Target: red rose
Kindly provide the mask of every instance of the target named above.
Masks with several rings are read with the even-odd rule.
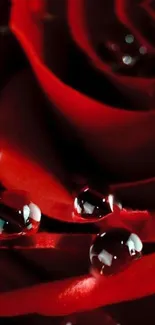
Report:
[[[98,40],[96,32],[96,21],[90,19],[93,25],[87,23],[87,18],[86,3],[93,6],[96,13],[94,16],[100,20],[97,15],[98,9],[102,7],[98,5],[96,1],[70,1],[63,5],[58,5],[42,1],[34,2],[33,1],[21,3],[17,1],[12,8],[11,23],[11,27],[16,36],[21,43],[29,59],[35,73],[40,83],[48,97],[57,108],[60,114],[71,123],[84,145],[91,153],[96,160],[117,180],[130,181],[154,176],[154,162],[155,158],[154,153],[154,111],[148,111],[149,108],[153,109],[154,102],[151,98],[152,105],[150,107],[150,88],[152,93],[154,82],[153,76],[141,71],[145,64],[140,61],[140,66],[139,68],[140,78],[134,69],[130,77],[130,68],[128,68],[123,73],[112,71],[111,65],[100,58],[96,50]],[[75,59],[78,66],[76,73],[73,71],[74,61],[71,66],[71,72],[75,74],[70,80],[68,74],[66,78],[66,68],[68,65],[68,58],[73,61],[75,57],[67,53],[69,44],[72,50],[73,45],[78,44],[85,54],[85,62],[79,51]],[[116,23],[116,27],[120,26],[118,19],[114,23],[111,29],[112,36],[104,33],[104,18],[99,42],[101,43],[101,37],[103,33],[102,45],[107,47],[105,37],[111,37],[121,47],[121,41],[116,37],[125,37],[127,32],[131,34],[134,31],[129,29],[113,36]],[[105,76],[121,88],[121,92],[117,92],[113,86],[106,87]],[[119,66],[120,56],[126,49],[126,44],[122,50],[115,55],[112,63]],[[86,73],[95,80],[95,84],[89,82],[89,78],[84,77]],[[137,47],[130,50],[137,58]],[[81,76],[77,73],[80,68],[84,70]],[[100,74],[98,76],[98,70],[102,70],[103,76],[103,81]],[[56,42],[57,32],[61,41],[60,43]],[[149,58],[147,55],[145,66],[148,67]],[[109,95],[102,96],[105,88]],[[128,91],[127,99],[121,100]],[[136,106],[136,111],[133,111],[133,102]],[[90,62],[90,65],[85,68],[85,63]],[[94,88],[99,88],[98,92],[94,93]],[[141,44],[139,39],[139,47],[146,43]],[[140,13],[142,6],[138,6]],[[84,78],[86,82],[81,86]],[[109,55],[113,53],[109,49]],[[104,85],[102,89],[101,85],[102,81]],[[145,107],[140,103],[146,103]],[[35,7],[37,2],[39,8]],[[88,13],[92,10],[90,6]],[[75,83],[76,78],[80,80]],[[71,84],[74,81],[75,86]],[[109,9],[106,7],[104,11]],[[112,14],[110,10],[108,14]],[[87,26],[87,30],[83,27]],[[146,100],[142,97],[145,96]]]
[[[74,191],[87,181],[96,186],[96,180],[103,179],[125,204],[140,209],[154,208],[154,176],[155,148],[154,77],[153,73],[154,43],[151,21],[155,18],[150,4],[136,5],[127,1],[91,1],[73,0],[67,1],[13,0],[11,9],[10,28],[24,50],[34,73],[26,70],[18,73],[10,81],[2,93],[0,121],[1,137],[0,175],[2,184],[8,189],[24,190],[28,192],[31,200],[39,205],[43,213],[49,217],[72,222],[71,208],[73,203]],[[47,263],[48,283],[39,284],[40,280],[39,276],[31,280],[29,276],[24,281],[24,289],[21,283],[10,288],[17,291],[0,294],[1,316],[12,316],[30,313],[39,313],[45,315],[66,315],[128,300],[136,299],[154,293],[154,254],[143,258],[130,268],[110,279],[102,278],[101,283],[87,273],[89,267],[87,257],[92,235],[84,235],[84,239],[71,237],[69,248],[65,236],[46,234],[42,237],[40,233],[34,237],[33,247],[53,247],[51,254],[52,268],[48,256],[38,258],[37,265],[41,262]],[[154,222],[152,214],[137,211],[134,216],[131,212],[122,215],[122,225],[137,229],[143,241],[154,241]],[[107,222],[109,227],[118,225],[120,220],[108,219],[102,226]],[[76,270],[73,264],[69,270],[66,261],[67,257],[69,266],[76,257],[78,262]],[[29,259],[36,258],[37,250],[33,253],[27,252]],[[37,86],[33,73],[36,77],[42,89]],[[142,21],[147,22],[147,28],[143,28]],[[51,273],[57,281],[51,281]],[[100,189],[104,189],[104,184],[99,184]],[[55,270],[54,261],[59,266]],[[65,257],[62,263],[62,253]],[[67,276],[72,278],[63,280]],[[43,275],[44,282],[47,275]],[[47,96],[46,100],[42,92]]]
[[[42,128],[48,128],[43,121],[46,110],[40,106],[45,106],[44,99],[41,104],[41,96],[35,108],[41,121],[36,120],[36,113],[33,108],[27,109],[26,105],[33,106],[31,98],[34,90],[30,91],[26,88],[30,77],[23,75],[22,79],[17,77],[13,87],[20,87],[18,97],[18,106],[16,103],[16,122],[10,117],[14,115],[14,111],[8,104],[7,93],[3,100],[3,106],[5,110],[1,124],[3,154],[1,161],[1,170],[3,183],[8,187],[15,187],[20,189],[21,185],[26,190],[31,191],[32,199],[37,201],[43,212],[48,215],[54,215],[61,219],[70,220],[70,216],[62,216],[62,210],[58,211],[56,201],[61,201],[63,209],[64,204],[70,204],[72,199],[65,188],[60,183],[69,185],[71,168],[74,174],[78,173],[76,169],[81,163],[82,168],[88,169],[88,165],[92,165],[89,173],[94,174],[93,161],[97,161],[96,169],[100,166],[101,173],[106,174],[108,182],[115,182],[136,181],[150,177],[154,177],[155,146],[154,125],[154,111],[141,111],[141,104],[135,100],[137,110],[127,109],[124,102],[120,103],[120,94],[104,79],[105,73],[101,76],[92,72],[95,66],[91,53],[85,48],[86,57],[81,57],[79,51],[76,58],[75,54],[78,49],[74,47],[77,42],[83,50],[82,44],[87,44],[90,38],[81,24],[82,19],[92,32],[90,36],[94,38],[92,48],[97,57],[96,46],[97,38],[95,18],[91,19],[88,25],[87,16],[88,2],[90,14],[93,6],[99,22],[101,17],[97,15],[99,6],[95,6],[96,2],[88,1],[87,6],[85,1],[57,2],[33,1],[15,1],[12,5],[10,25],[14,33],[24,49],[36,75],[41,85],[51,102],[48,108],[51,112],[51,121],[55,116],[55,111],[57,110],[57,121],[60,125],[58,130],[60,134],[59,147],[64,139],[63,133],[71,145],[72,156],[67,150],[65,172],[62,161],[62,157],[57,155],[54,141],[49,138],[48,132],[43,132]],[[140,89],[135,91],[140,99],[144,93],[141,85],[152,82],[154,78],[143,75],[140,80],[132,71],[133,76],[129,76],[130,68],[122,73],[105,74],[115,83],[117,76],[117,85],[122,83],[127,88],[135,83]],[[111,29],[112,35],[104,34],[104,19],[102,24],[103,46],[106,38],[113,37],[119,47],[123,46],[118,38],[122,35],[122,31],[113,36],[113,27],[118,26],[119,22],[115,19]],[[108,97],[102,96],[102,102],[96,99],[101,98],[102,89],[101,82],[109,93]],[[74,141],[70,135],[69,126],[72,133],[76,134],[78,149],[74,149]],[[74,71],[74,62],[68,67],[68,56],[71,61],[75,58],[79,68]],[[84,152],[92,154],[85,164],[81,144]],[[74,86],[80,90],[75,90],[69,83],[75,83],[76,75],[78,80]],[[23,155],[24,162],[19,164],[19,153]],[[89,83],[89,78],[93,76],[96,84]],[[8,130],[3,128],[5,119],[7,119]],[[100,90],[96,93],[92,92],[96,85]],[[27,103],[23,101],[24,93],[27,93]],[[90,57],[92,61],[91,66],[87,66],[87,62]],[[29,122],[29,133],[25,122],[26,118]],[[30,163],[29,156],[33,153],[33,162]],[[57,33],[62,42],[56,42]],[[85,81],[80,92],[81,83],[85,77]],[[117,2],[117,9],[124,5]],[[79,76],[80,64],[82,65],[82,72]],[[146,69],[148,66],[149,59],[146,58]],[[15,154],[15,147],[21,148]],[[121,87],[122,98],[124,91],[122,85]],[[24,178],[22,169],[25,164]],[[11,87],[11,93],[17,91]],[[68,77],[73,70],[73,77]],[[108,69],[111,69],[111,65],[107,63]],[[131,49],[135,56],[135,48]],[[114,95],[113,106],[111,99]],[[114,63],[118,63],[115,56]],[[140,64],[140,71],[144,64]],[[84,39],[82,43],[80,34]],[[18,134],[13,131],[18,129]],[[49,127],[53,130],[53,124]],[[138,6],[141,14],[142,9]],[[128,82],[124,82],[125,77]],[[56,109],[52,109],[54,104]],[[40,178],[40,182],[35,182]],[[76,18],[74,15],[76,9]],[[75,25],[79,27],[78,31]],[[71,54],[66,52],[70,50]]]

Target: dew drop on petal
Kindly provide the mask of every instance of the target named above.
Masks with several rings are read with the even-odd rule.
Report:
[[[122,60],[125,65],[129,65],[133,64],[133,58],[129,55],[124,55],[122,58]]]
[[[5,239],[9,239],[17,237],[21,235],[30,235],[36,233],[39,227],[41,219],[41,212],[38,206],[30,201],[27,194],[22,191],[5,191],[1,192],[0,203],[0,240]]]
[[[112,275],[117,273],[123,270],[128,266],[129,266],[132,261],[137,259],[141,257],[142,253],[143,245],[140,239],[136,234],[132,233],[125,229],[114,229],[107,232],[101,233],[97,235],[92,244],[90,248],[90,261],[92,266],[92,270],[96,272],[101,275]]]
[[[141,46],[139,49],[140,54],[144,55],[145,54],[147,53],[147,48],[145,46]]]
[[[125,37],[125,39],[126,43],[131,44],[134,42],[134,36],[131,34],[127,34]]]
[[[110,194],[108,196],[104,196],[94,191],[89,188],[86,188],[79,192],[79,194],[75,197],[74,204],[74,215],[81,218],[89,220],[99,219],[104,217],[113,212],[115,212],[116,206],[119,211],[121,207],[120,203],[116,201],[114,196]]]

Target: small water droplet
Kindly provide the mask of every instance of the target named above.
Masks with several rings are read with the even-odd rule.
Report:
[[[103,237],[103,233],[96,237],[92,244],[90,248],[90,259],[93,269],[100,274],[107,275],[112,275],[119,272],[124,270],[132,261],[141,257],[143,245],[139,237],[135,234],[131,233],[125,229],[113,229],[113,230],[106,232]]]
[[[0,240],[6,239],[10,239],[18,237],[22,235],[31,235],[37,232],[40,224],[41,216],[41,212],[38,206],[30,201],[27,196],[25,192],[21,191],[5,191],[1,193],[0,208]]]
[[[133,59],[130,55],[126,55],[122,57],[122,59],[123,63],[127,65],[131,65],[133,63]]]
[[[147,48],[145,46],[141,46],[139,49],[140,54],[145,55],[147,52]]]
[[[99,219],[104,217],[113,212],[115,212],[116,207],[118,212],[121,208],[120,204],[116,201],[113,195],[104,196],[94,191],[89,188],[87,188],[87,190],[83,189],[76,197],[74,201],[74,210],[73,215],[74,213],[74,219],[75,219],[77,215],[77,218],[81,217],[81,218],[90,220]]]
[[[129,34],[125,36],[125,39],[126,43],[131,44],[134,42],[134,36],[131,34]]]

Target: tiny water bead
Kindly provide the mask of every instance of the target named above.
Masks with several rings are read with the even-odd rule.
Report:
[[[137,259],[141,257],[143,245],[140,239],[136,234],[132,233],[125,229],[114,229],[107,232],[104,232],[97,235],[90,249],[90,260],[94,271],[96,271],[101,275],[112,275],[117,273],[125,269],[132,261]]]
[[[31,235],[37,232],[40,224],[41,216],[41,212],[38,206],[30,201],[27,196],[25,192],[21,191],[5,191],[1,192],[0,203],[0,240],[6,239],[10,239],[18,237],[22,235]]]
[[[82,190],[76,197],[74,201],[74,216],[81,217],[81,218],[90,220],[93,219],[98,219],[102,218],[115,211],[116,210],[120,210],[121,208],[121,204],[117,202],[114,196],[112,195],[104,196],[97,192],[92,190],[88,187]]]
[[[127,65],[133,64],[133,58],[129,55],[124,55],[122,58],[123,63]]]
[[[154,77],[155,71],[155,65],[154,60],[155,56],[144,44],[139,42],[134,35],[126,33],[126,35],[121,29],[118,34],[116,32],[114,36],[105,37],[97,46],[97,52],[100,58],[102,59],[104,63],[109,65],[114,73],[121,75],[131,76],[144,77]]]
[[[125,37],[125,39],[126,43],[131,44],[134,42],[134,36],[131,34],[127,34]]]

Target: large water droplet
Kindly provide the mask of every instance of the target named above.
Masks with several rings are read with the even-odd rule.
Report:
[[[94,271],[102,275],[112,275],[124,269],[134,260],[141,257],[143,245],[140,239],[136,234],[132,233],[125,229],[113,229],[113,230],[97,235],[90,249],[90,260]]]
[[[0,240],[5,239],[10,239],[18,237],[22,235],[31,235],[37,232],[40,224],[41,216],[41,212],[38,206],[30,201],[27,195],[24,191],[5,191],[1,192],[0,203]]]
[[[90,220],[100,219],[117,210],[119,211],[121,209],[121,205],[117,202],[116,201],[113,195],[104,196],[92,190],[88,187],[89,188],[84,188],[76,197],[74,201],[74,210],[73,214],[75,219],[80,217],[84,219]]]

